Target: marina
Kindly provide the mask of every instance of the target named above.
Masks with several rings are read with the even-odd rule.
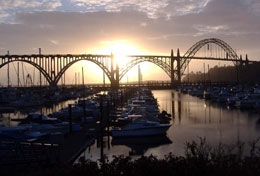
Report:
[[[177,156],[185,156],[185,146],[187,142],[198,141],[202,138],[205,138],[208,143],[214,147],[221,144],[229,146],[236,146],[240,143],[244,143],[244,155],[249,155],[249,145],[252,141],[256,141],[259,137],[259,132],[260,128],[259,123],[259,113],[258,109],[242,109],[230,106],[225,103],[209,100],[186,93],[182,93],[180,90],[155,90],[152,91],[158,102],[160,111],[164,110],[168,112],[172,115],[171,126],[167,131],[166,136],[162,138],[150,137],[142,137],[115,139],[110,136],[104,136],[104,148],[102,152],[106,155],[108,159],[112,160],[113,156],[124,155],[134,157],[154,155],[161,158],[170,153],[172,153]],[[86,150],[81,156],[95,161],[100,158],[100,141],[95,141],[95,144]],[[151,144],[152,139],[154,139],[155,144]]]
[[[0,136],[3,146],[11,144],[10,145],[2,148],[1,155],[5,155],[5,150],[8,149],[11,157],[5,156],[2,162],[10,165],[15,164],[17,165],[18,161],[23,164],[28,163],[29,158],[23,157],[24,149],[31,150],[32,156],[38,158],[38,156],[33,156],[34,152],[34,146],[37,145],[39,150],[45,150],[45,146],[51,146],[51,151],[54,145],[58,150],[53,160],[54,160],[53,164],[68,163],[72,163],[76,160],[75,156],[78,156],[82,150],[91,145],[96,136],[104,130],[102,126],[106,124],[108,126],[112,117],[109,112],[113,112],[111,107],[116,107],[119,105],[115,105],[116,101],[110,101],[112,97],[118,96],[118,93],[97,94],[85,99],[75,101],[73,106],[67,102],[67,107],[63,107],[58,112],[62,111],[62,115],[57,116],[55,111],[47,116],[42,112],[46,111],[40,108],[40,112],[31,112],[27,114],[27,116],[15,118],[11,116],[15,114],[9,114],[8,118],[2,117],[8,122],[6,126],[4,122],[0,128]],[[136,101],[130,111],[132,111],[138,112],[141,108],[143,116],[146,110],[143,106],[138,106]],[[123,94],[128,92],[121,92],[121,99],[123,99]],[[169,126],[162,132],[165,134]],[[42,159],[39,159],[39,163],[43,163]],[[154,108],[157,109],[157,104],[154,104]],[[19,146],[15,148],[11,147],[12,145]],[[51,158],[47,157],[45,163]],[[72,108],[77,109],[77,111],[73,111]],[[22,147],[25,145],[31,147]],[[143,103],[144,106],[147,103]],[[143,117],[142,120],[146,120]],[[145,134],[149,136],[149,133]]]
[[[170,153],[182,157],[185,153],[185,143],[192,141],[196,141],[203,137],[213,146],[221,143],[229,145],[236,145],[237,142],[243,142],[247,144],[259,137],[259,112],[256,106],[246,109],[232,106],[228,103],[228,99],[224,102],[208,98],[195,92],[199,87],[189,87],[189,90],[183,88],[176,90],[158,90],[148,91],[150,96],[145,96],[144,92],[132,96],[128,95],[128,99],[120,98],[121,100],[113,111],[108,106],[114,106],[107,100],[111,100],[110,95],[105,92],[94,97],[90,97],[80,101],[70,100],[65,103],[58,104],[55,111],[50,112],[48,116],[43,115],[48,111],[47,107],[39,109],[36,113],[29,113],[22,118],[12,117],[16,114],[8,113],[2,114],[1,140],[15,136],[15,141],[21,145],[35,146],[41,144],[42,150],[46,150],[46,146],[50,146],[49,151],[59,151],[52,155],[52,164],[69,163],[77,163],[79,159],[83,157],[97,162],[103,155],[111,160],[115,156],[124,155],[134,157],[154,155],[161,158]],[[51,115],[61,110],[71,107],[83,107],[83,103],[89,105],[85,108],[89,110],[95,108],[100,109],[93,114],[88,111],[88,116],[84,116],[83,110],[81,118],[77,115],[73,118],[73,123],[69,124],[69,115],[65,118]],[[16,156],[22,165],[34,164],[38,163],[42,164],[48,160],[32,154],[27,156],[33,158],[38,158],[39,161],[34,160],[28,163],[29,159],[21,155]],[[54,127],[51,125],[61,126],[61,124],[65,125],[65,129]],[[18,160],[10,160],[9,166],[17,162]],[[8,166],[6,160],[2,160],[1,163]],[[14,134],[14,131],[19,131],[20,135]],[[102,101],[96,101],[102,96]],[[153,130],[158,127],[163,130]],[[9,119],[8,123],[2,123]],[[36,115],[38,118],[31,118]],[[24,149],[29,147],[19,147]],[[25,161],[21,162],[21,157]],[[248,152],[245,148],[245,154]],[[67,123],[63,121],[67,119]]]
[[[0,176],[21,175],[27,176],[34,175],[40,176],[51,175],[123,176],[184,175],[205,175],[218,176],[222,175],[249,176],[260,176],[260,49],[260,15],[259,0],[236,1],[214,0],[189,0],[113,1],[74,0],[58,1],[19,1],[1,0],[0,5],[0,133]]]

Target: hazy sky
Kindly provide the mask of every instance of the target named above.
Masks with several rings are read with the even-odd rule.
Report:
[[[260,0],[129,0],[125,1],[119,0],[36,0],[0,0],[0,55],[5,55],[9,49],[10,54],[33,54],[38,53],[38,48],[42,48],[42,54],[71,53],[85,53],[96,54],[101,52],[109,54],[118,48],[123,47],[128,48],[129,54],[152,54],[169,55],[172,48],[176,54],[177,48],[180,48],[181,53],[185,53],[191,46],[202,39],[211,38],[218,38],[225,41],[239,54],[245,55],[247,53],[250,60],[260,60]]]

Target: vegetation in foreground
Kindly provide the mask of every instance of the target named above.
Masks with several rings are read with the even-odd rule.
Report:
[[[231,175],[242,176],[260,176],[260,147],[256,146],[260,138],[254,141],[249,144],[250,150],[248,156],[244,156],[245,143],[238,142],[235,146],[228,146],[221,144],[214,148],[209,145],[204,138],[200,138],[199,142],[194,141],[186,143],[185,156],[176,156],[170,153],[162,159],[158,159],[157,157],[152,155],[148,156],[143,156],[138,159],[134,160],[130,157],[126,156],[114,156],[113,160],[104,159],[103,161],[95,162],[81,158],[79,163],[72,165],[66,165],[41,168],[28,169],[23,175],[44,176],[42,175],[63,176],[82,176],[80,175],[89,176],[122,176],[120,175],[129,176],[146,176],[161,175],[165,176],[170,175],[182,176],[193,175],[191,176],[197,175],[204,176],[202,175],[219,176]],[[21,175],[21,171],[20,173],[17,175]]]

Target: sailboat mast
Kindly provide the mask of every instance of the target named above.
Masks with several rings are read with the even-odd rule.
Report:
[[[22,70],[23,78],[23,84],[25,87],[26,83],[25,85],[25,80],[24,71],[23,62],[21,62],[22,66]]]
[[[85,98],[85,93],[84,80],[84,69],[82,66],[82,77],[83,91],[83,101]],[[86,114],[85,109],[85,101],[84,104],[84,118]]]
[[[138,82],[139,86],[140,86],[142,79],[142,77],[140,65],[138,65]]]
[[[82,84],[84,88],[84,68],[82,66]]]
[[[77,86],[77,72],[75,72],[75,86]]]
[[[65,80],[66,77],[66,73],[65,75],[66,72],[64,72],[63,76],[64,80],[63,82],[65,86],[66,83],[65,82],[66,78]]]
[[[17,87],[19,87],[19,81],[20,83],[19,76],[19,61],[17,64]]]

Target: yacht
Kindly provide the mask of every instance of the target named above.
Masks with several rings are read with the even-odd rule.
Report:
[[[120,128],[121,127],[116,127],[112,128],[111,133],[112,137],[131,137],[144,136],[148,136],[161,135],[166,134],[166,132],[169,128],[172,125],[170,124],[162,124],[158,122],[151,121],[144,119],[140,119],[136,120],[132,123],[129,124],[124,127]]]
[[[48,117],[41,113],[29,113],[27,117],[23,119],[11,119],[14,121],[21,121],[22,124],[34,123],[45,124],[54,124],[61,123],[61,121],[56,118]]]

